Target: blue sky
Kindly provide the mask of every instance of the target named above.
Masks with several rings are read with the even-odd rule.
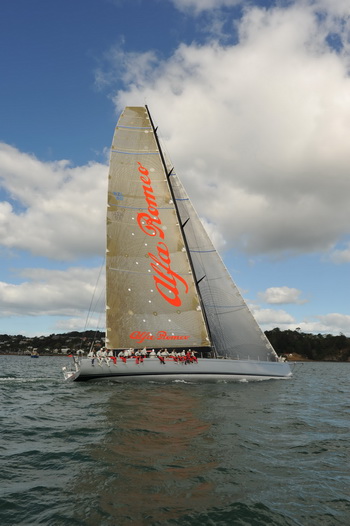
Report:
[[[0,21],[0,251],[2,262],[0,274],[0,333],[35,335],[103,327],[103,293],[94,287],[104,262],[104,227],[108,153],[116,121],[123,106],[148,104],[164,145],[234,279],[263,328],[300,329],[307,332],[350,335],[349,284],[350,244],[350,150],[348,142],[350,123],[350,3],[343,0],[248,1],[230,0],[78,0],[72,1],[20,0],[3,3]]]

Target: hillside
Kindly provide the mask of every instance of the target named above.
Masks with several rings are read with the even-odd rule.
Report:
[[[289,330],[283,331],[277,328],[264,332],[278,354],[283,355],[290,360],[298,360],[331,361],[335,361],[339,362],[350,361],[350,338],[342,334],[336,336],[328,334],[316,334],[304,333],[298,330],[293,331]]]
[[[92,344],[95,343],[100,345],[104,345],[104,333],[100,331],[88,331],[82,332],[74,331],[69,333],[59,334],[52,334],[48,336],[31,337],[26,337],[22,335],[0,335],[0,354],[30,354],[34,349],[41,355],[56,355],[73,353],[80,349],[86,354],[89,350]]]
[[[338,361],[350,361],[350,338],[342,334],[336,336],[328,334],[316,334],[303,333],[298,330],[293,331],[289,330],[283,331],[278,328],[264,332],[278,354],[290,360]],[[22,335],[0,335],[0,354],[30,354],[34,349],[41,355],[61,355],[73,353],[81,349],[86,355],[92,344],[104,346],[104,333],[100,331],[88,331],[82,332],[74,331],[62,334],[54,334],[29,338]]]

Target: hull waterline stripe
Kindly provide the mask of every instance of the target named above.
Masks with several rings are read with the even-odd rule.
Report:
[[[230,376],[256,377],[279,378],[288,378],[291,376],[285,375],[271,374],[243,373],[231,373],[227,372],[217,373],[210,372],[192,373],[180,373],[175,371],[173,372],[163,372],[141,373],[136,374],[132,373],[109,374],[83,375],[78,375],[77,380],[82,380],[86,381],[91,379],[108,378],[112,378],[116,377],[120,378],[125,377],[133,377],[162,376],[176,376],[180,377],[185,375],[188,376]]]

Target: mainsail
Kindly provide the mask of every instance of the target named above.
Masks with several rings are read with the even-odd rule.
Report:
[[[205,347],[212,348],[216,355],[235,359],[276,360],[276,354],[255,320],[214,247],[176,174],[167,168],[158,141],[154,127],[146,107],[127,107],[120,116],[114,135],[110,163],[107,220],[107,243],[106,270],[107,292],[106,329],[107,344],[108,348],[149,347]]]
[[[148,111],[145,107],[127,107],[121,115],[116,127],[111,151],[108,194],[107,221],[106,288],[106,339],[108,348],[151,347],[210,347],[210,342],[191,266],[185,246],[172,195],[168,183],[168,178]]]

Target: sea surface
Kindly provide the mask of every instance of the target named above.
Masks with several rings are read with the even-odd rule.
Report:
[[[0,526],[21,525],[85,525],[98,526],[149,525],[330,526],[350,524],[350,363],[314,363],[296,364],[293,379],[234,383],[146,382],[133,384],[104,381],[65,384],[60,369],[69,362],[69,358],[0,356],[1,425],[0,446]]]

